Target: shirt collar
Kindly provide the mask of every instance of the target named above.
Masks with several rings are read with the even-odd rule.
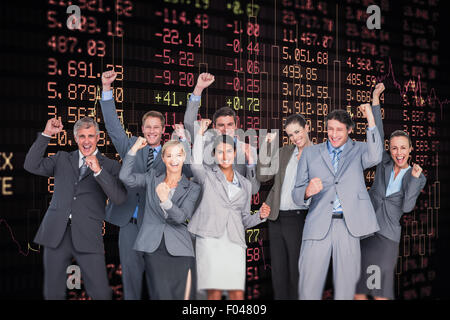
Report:
[[[328,151],[330,154],[333,153],[334,150],[339,151],[343,151],[345,146],[347,142],[343,144],[343,145],[338,148],[334,148],[331,144],[329,140],[327,142],[327,147]]]
[[[80,152],[82,151],[78,150],[79,152],[79,158],[80,160],[85,156]],[[98,148],[96,148],[96,149],[92,155],[96,155],[98,152]]]
[[[160,152],[162,148],[161,144],[159,145],[158,146],[153,148],[151,147],[149,148],[151,148],[158,153]]]

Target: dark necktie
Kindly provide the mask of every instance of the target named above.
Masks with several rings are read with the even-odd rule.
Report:
[[[146,171],[148,172],[150,169],[153,163],[154,159],[154,149],[150,147],[149,150],[147,161]]]
[[[85,160],[86,157],[84,155],[82,159],[83,162],[81,167],[80,168],[79,180],[81,180],[85,174],[87,170],[88,167],[87,166]]]

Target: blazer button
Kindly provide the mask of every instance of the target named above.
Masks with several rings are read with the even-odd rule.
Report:
[[[330,204],[334,204],[334,201],[330,201]]]
[[[335,182],[335,184],[338,184],[338,182]]]
[[[76,200],[76,197],[73,197],[73,200]]]

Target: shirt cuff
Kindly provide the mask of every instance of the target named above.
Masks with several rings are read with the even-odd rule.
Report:
[[[197,96],[192,93],[190,96],[190,101],[195,101],[193,102],[199,101],[201,100],[201,96]]]
[[[46,137],[50,138],[52,137],[48,135],[43,133],[43,131],[41,134]]]
[[[94,173],[93,176],[96,177],[102,172],[102,167],[101,169],[98,173]]]
[[[375,129],[377,127],[375,126],[371,127],[367,127],[367,130],[371,131]]]
[[[165,210],[169,210],[171,209],[173,205],[171,199],[167,199],[166,201],[160,203],[161,208]]]
[[[247,168],[252,169],[256,167],[256,164],[246,164]]]
[[[131,156],[135,156],[136,155],[135,151],[134,153],[132,149],[130,149],[127,154]]]
[[[111,100],[113,99],[113,95],[112,90],[108,90],[110,91],[103,91],[102,94],[102,101]]]

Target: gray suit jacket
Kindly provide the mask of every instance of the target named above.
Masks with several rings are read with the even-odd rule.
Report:
[[[54,193],[49,207],[45,215],[34,240],[38,244],[52,248],[57,248],[65,233],[70,213],[72,217],[71,233],[74,246],[79,252],[94,253],[104,253],[102,230],[107,198],[118,205],[126,200],[126,190],[118,178],[120,167],[118,162],[105,157],[98,152],[97,157],[102,170],[98,176],[94,177],[92,171],[88,168],[83,178],[79,182],[79,151],[68,152],[60,151],[49,157],[44,157],[46,149],[50,139],[39,133],[37,138],[31,147],[25,158],[24,168],[34,174],[49,177],[54,175]]]
[[[260,183],[256,177],[256,166],[249,167],[244,163],[245,157],[241,147],[242,141],[238,140],[236,145],[237,153],[235,161],[233,165],[233,169],[240,173],[241,175],[246,177],[251,183],[252,189],[251,188],[252,194],[256,194],[260,187]],[[184,118],[184,125],[190,136],[192,141],[195,135],[194,128],[194,124],[197,119],[198,109],[200,105],[200,101],[192,101],[188,100],[187,105],[186,112]],[[205,149],[205,153],[211,154],[213,146],[215,136],[210,134],[209,130],[205,135],[206,140],[204,151]],[[257,154],[256,149],[252,146],[252,153],[256,160]],[[236,158],[240,160],[238,165]],[[210,167],[214,167],[213,163]]]
[[[271,163],[278,161],[279,163],[278,170],[270,172],[271,173],[267,175],[263,175],[260,170],[264,167],[267,171],[270,167],[270,163],[266,165],[261,163],[258,158],[257,173],[257,179],[262,182],[266,182],[274,179],[274,183],[267,197],[265,202],[270,206],[271,210],[268,219],[273,221],[277,219],[279,214],[281,191],[284,180],[286,169],[287,166],[296,146],[292,144],[283,147],[278,150],[275,155],[272,155]],[[263,144],[262,148],[266,148],[267,144]],[[260,152],[265,152],[261,148]]]
[[[379,230],[374,210],[367,191],[364,178],[364,170],[377,164],[381,161],[383,148],[382,142],[376,127],[371,131],[367,130],[367,143],[353,141],[349,138],[342,153],[336,175],[327,148],[326,142],[308,147],[304,149],[297,168],[296,184],[292,192],[294,202],[301,206],[304,202],[305,190],[311,178],[318,177],[322,180],[323,190],[312,197],[302,236],[304,240],[320,240],[325,237],[331,224],[333,205],[337,191],[343,210],[345,221],[349,231],[355,238],[371,234]]]
[[[426,179],[422,172],[418,179],[411,175],[412,167],[407,171],[403,177],[401,190],[386,197],[386,193],[394,163],[388,151],[384,151],[382,162],[376,166],[376,170],[375,179],[369,193],[377,218],[380,228],[378,233],[395,242],[400,242],[401,234],[401,229],[400,220],[403,213],[408,213],[414,209],[417,199],[426,183]],[[380,106],[373,106],[374,114],[382,141],[384,141],[384,134],[383,125],[381,117]]]
[[[183,175],[175,190],[171,200],[172,204],[171,208],[165,211],[161,208],[159,198],[155,190],[158,185],[165,180],[166,172],[161,173],[153,169],[146,173],[132,173],[137,156],[132,156],[127,153],[119,177],[128,187],[133,188],[139,187],[146,190],[146,197],[145,212],[142,225],[139,230],[134,247],[135,250],[151,253],[155,251],[159,246],[163,236],[164,236],[166,248],[171,255],[176,256],[194,256],[194,251],[191,237],[187,229],[187,222],[192,216],[196,202],[200,193],[200,186],[194,182],[190,181]]]
[[[143,203],[139,206],[138,217],[138,226],[142,224],[144,214],[145,194],[145,190],[138,187],[127,187],[128,195],[127,201],[121,205],[110,204],[107,208],[107,221],[120,227],[125,226],[130,220],[138,203]],[[118,118],[115,104],[113,99],[100,102],[106,129],[117,151],[123,160],[126,154],[136,141],[137,137],[128,137]],[[146,169],[147,159],[149,151],[149,146],[147,146],[137,152],[137,157],[132,172],[135,173],[145,173]],[[158,153],[152,165],[153,169],[160,173],[165,172],[165,165],[161,158],[161,153]],[[189,178],[193,175],[184,169],[189,167],[183,167],[183,171]]]
[[[249,181],[238,172],[234,171],[243,190],[230,200],[227,193],[227,184],[225,176],[217,165],[211,168],[210,166],[192,164],[191,169],[195,178],[202,184],[203,194],[200,203],[188,225],[188,230],[192,233],[201,236],[219,238],[227,231],[229,239],[243,247],[246,247],[245,234],[245,229],[252,227],[266,221],[260,219],[259,213],[251,214],[251,185]]]

